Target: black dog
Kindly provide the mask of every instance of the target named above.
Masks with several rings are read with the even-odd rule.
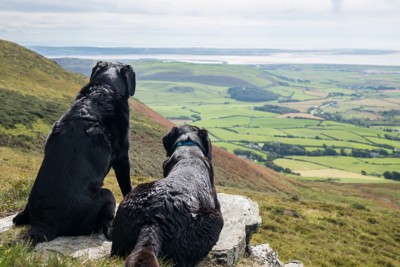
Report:
[[[178,128],[174,127],[163,139],[163,144],[167,152],[168,159],[164,163],[164,179],[140,185],[135,188],[124,199],[120,205],[113,223],[112,242],[112,255],[128,256],[125,266],[144,266],[149,267],[158,266],[157,256],[162,256],[173,261],[176,266],[193,266],[202,260],[209,252],[219,239],[220,232],[223,226],[223,220],[213,178],[213,169],[211,163],[211,145],[207,131],[193,126],[183,126]]]
[[[115,171],[120,188],[124,196],[131,192],[130,169],[128,154],[129,142],[129,111],[128,98],[135,93],[135,74],[129,65],[118,63],[98,62],[92,71],[89,83],[82,88],[70,110],[66,112],[54,126],[46,142],[44,158],[31,192],[25,209],[12,220],[16,225],[31,224],[31,228],[28,232],[26,238],[31,240],[33,245],[39,242],[48,241],[62,235],[86,235],[103,228],[104,235],[110,239],[109,232],[115,212],[115,200],[110,190],[102,188],[104,178],[112,166]]]

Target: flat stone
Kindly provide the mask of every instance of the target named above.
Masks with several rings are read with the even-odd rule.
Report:
[[[14,214],[12,215],[11,215],[7,217],[5,217],[0,219],[0,233],[3,232],[8,231],[13,225],[12,219],[18,214]]]
[[[107,257],[110,255],[111,247],[111,242],[106,239],[103,234],[98,233],[90,236],[59,237],[49,242],[45,242],[37,244],[34,250],[41,253],[45,256],[48,256],[52,253],[58,253],[64,256],[70,256],[74,258],[93,259],[99,259],[103,257]]]

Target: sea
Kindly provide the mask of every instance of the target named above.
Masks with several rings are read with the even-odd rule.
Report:
[[[333,64],[356,65],[387,66],[400,66],[400,52],[393,52],[395,53],[379,54],[355,54],[303,53],[278,53],[267,55],[258,55],[254,56],[248,55],[201,55],[179,54],[120,54],[114,55],[103,54],[86,56],[81,54],[77,55],[67,55],[47,56],[50,58],[76,58],[102,60],[150,60],[173,61],[202,64],[231,64],[254,65],[277,64]]]

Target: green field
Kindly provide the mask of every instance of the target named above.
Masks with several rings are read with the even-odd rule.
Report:
[[[362,158],[353,158],[351,154],[353,149],[371,151],[384,149],[388,153],[381,160],[390,162],[395,155],[395,151],[400,149],[400,141],[390,140],[384,136],[399,138],[399,116],[386,117],[382,111],[400,110],[400,103],[392,91],[385,93],[387,88],[400,88],[400,78],[392,72],[400,69],[395,67],[343,66],[327,65],[289,65],[257,66],[192,64],[175,62],[143,61],[131,62],[140,74],[137,95],[138,99],[166,117],[179,124],[191,123],[209,130],[215,145],[226,148],[230,151],[239,146],[267,158],[267,152],[248,147],[248,143],[257,143],[262,147],[265,142],[276,142],[284,144],[303,146],[308,151],[322,150],[326,147],[332,147],[337,153],[344,152],[348,156],[330,160],[323,170],[317,173],[301,172],[299,179],[330,176],[336,170],[342,181],[351,181],[363,171],[374,175],[367,179],[357,179],[366,182],[381,181],[383,172],[387,170],[397,171],[395,167],[386,169],[384,164],[378,165]],[[248,102],[231,98],[227,89],[236,86],[242,87],[253,86],[278,94],[280,98],[270,101]],[[290,108],[303,113],[285,115],[253,109],[267,104]],[[275,160],[277,165],[297,171],[293,164],[293,157],[285,156],[286,160]],[[309,163],[325,164],[323,157],[305,157]],[[322,119],[312,119],[310,113]],[[383,157],[375,153],[374,157]],[[371,74],[371,69],[376,71]]]
[[[389,182],[382,177],[378,177],[374,175],[381,174],[386,171],[398,171],[400,168],[400,158],[392,159],[364,159],[344,157],[331,157],[327,156],[321,157],[293,156],[293,157],[282,159],[277,159],[275,162],[279,165],[291,169],[302,176],[316,178],[336,178],[343,182]],[[366,174],[362,176],[361,171],[364,171]]]

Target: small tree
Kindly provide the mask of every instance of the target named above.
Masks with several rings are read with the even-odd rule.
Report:
[[[391,172],[387,171],[386,170],[383,174],[384,178],[388,179],[392,179],[392,175]]]

